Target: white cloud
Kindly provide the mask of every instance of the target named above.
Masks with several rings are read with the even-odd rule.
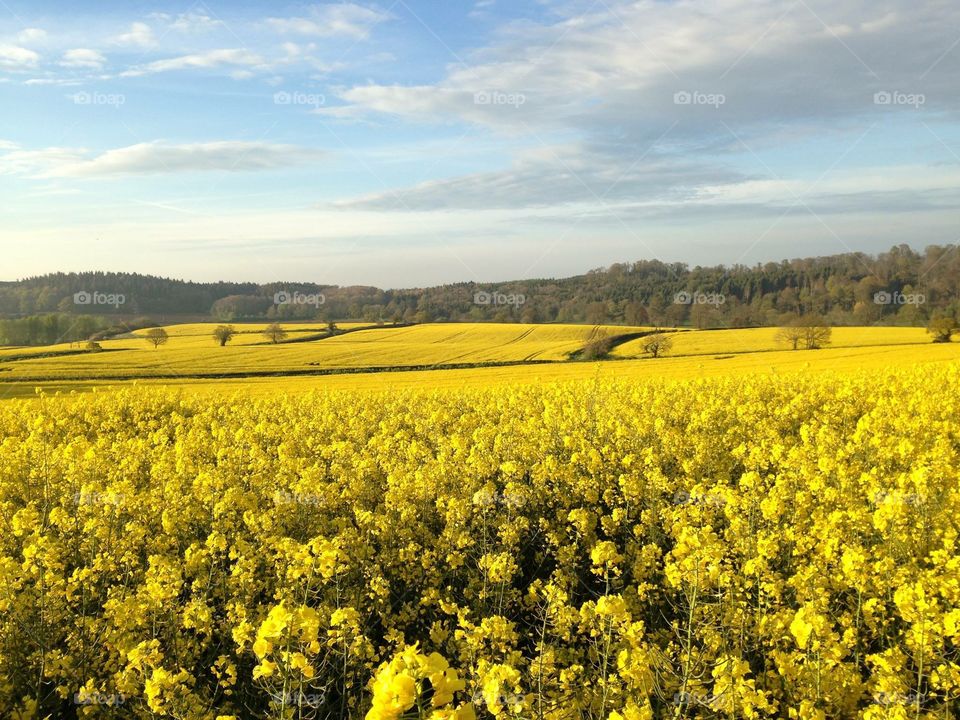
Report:
[[[228,171],[232,172],[270,170],[288,168],[315,161],[324,155],[322,151],[292,145],[241,141],[220,141],[177,145],[158,142],[143,143],[111,150],[95,155],[82,149],[70,148],[52,148],[30,151],[11,146],[7,152],[0,152],[0,174],[21,174],[35,177],[58,178],[104,177],[131,174],[154,174],[207,171]]]
[[[955,78],[960,69],[960,52],[954,47],[960,19],[960,4],[930,3],[917,8],[911,0],[854,0],[839,4],[826,0],[760,2],[753,0],[693,0],[681,3],[645,1],[596,3],[593,11],[551,23],[516,22],[503,28],[495,44],[465,57],[466,66],[455,62],[444,79],[432,86],[361,85],[343,91],[346,108],[331,112],[352,117],[365,112],[388,113],[418,121],[465,120],[500,130],[523,131],[527,125],[540,131],[559,130],[605,135],[615,128],[626,141],[655,138],[677,120],[676,135],[694,139],[716,131],[719,120],[752,130],[782,127],[784,121],[829,121],[875,111],[873,93],[884,90],[926,94],[926,110],[945,109],[960,113],[960,98],[955,91]],[[724,107],[676,105],[673,95],[681,91],[724,94]],[[475,93],[523,94],[523,105],[472,102]]]
[[[32,68],[36,66],[40,59],[40,55],[34,51],[21,47],[12,45],[0,44],[0,70],[24,70]]]
[[[132,77],[157,73],[190,69],[209,69],[224,66],[237,66],[263,69],[267,67],[266,61],[259,55],[244,49],[219,49],[200,53],[159,60],[125,71],[121,75],[125,77]]]
[[[34,177],[41,177],[57,168],[76,163],[82,158],[83,150],[53,147],[40,150],[25,150],[14,146],[5,152],[0,147],[0,175],[26,175]]]
[[[407,205],[414,208],[538,207],[579,202],[598,204],[593,196],[613,186],[610,200],[636,198],[642,202],[693,201],[704,187],[734,187],[748,179],[723,170],[732,154],[747,158],[760,176],[769,176],[743,144],[759,151],[798,137],[856,127],[849,140],[894,114],[931,118],[960,113],[954,78],[960,70],[960,50],[950,52],[960,21],[960,4],[926,4],[920,12],[909,0],[853,0],[839,5],[828,0],[761,2],[754,0],[693,0],[681,3],[644,0],[594,4],[593,10],[548,23],[518,21],[501,29],[497,42],[452,65],[445,77],[435,85],[358,85],[339,92],[343,105],[323,108],[316,113],[349,120],[386,113],[419,124],[470,123],[525,142],[529,148],[504,169],[430,182],[398,191]],[[925,94],[922,112],[910,107],[877,107],[873,94],[881,90]],[[351,207],[404,208],[389,192],[359,199]],[[677,102],[676,95],[682,92],[721,95],[724,102],[715,105]],[[539,156],[532,150],[559,142],[568,143]]]
[[[26,44],[30,44],[42,42],[47,39],[48,35],[45,30],[38,28],[26,28],[18,33],[17,37],[19,42]]]
[[[63,86],[67,87],[83,85],[86,81],[84,78],[70,77],[45,77],[41,78],[31,78],[23,82],[28,86]]]
[[[171,29],[178,32],[196,34],[213,31],[223,26],[223,22],[203,12],[187,12],[178,16],[170,24]]]
[[[315,5],[311,7],[308,17],[270,18],[267,22],[272,28],[281,33],[308,35],[321,37],[342,36],[363,39],[367,37],[372,27],[388,19],[390,15],[381,9],[366,7],[349,2],[333,4]]]
[[[478,0],[474,5],[473,9],[469,12],[469,17],[475,19],[484,19],[490,16],[490,10],[495,6],[495,0]]]
[[[69,68],[100,69],[105,65],[106,59],[98,50],[79,48],[68,50],[65,52],[60,62],[61,66]]]
[[[141,22],[134,22],[130,27],[129,31],[113,37],[111,40],[114,44],[146,48],[150,48],[156,46],[156,41],[151,27],[145,23]]]
[[[313,43],[303,46],[291,42],[282,44],[283,54],[268,58],[246,49],[232,48],[210,50],[203,52],[158,60],[142,65],[133,67],[121,73],[121,77],[135,77],[158,73],[188,70],[209,70],[223,67],[228,68],[230,77],[237,79],[249,79],[259,73],[276,71],[281,68],[289,66],[297,66],[311,69],[321,73],[329,72],[341,65],[324,63],[312,53],[316,48]]]
[[[715,206],[724,205],[765,205],[775,208],[790,207],[799,197],[811,206],[828,208],[849,198],[873,199],[887,204],[887,197],[907,198],[915,194],[927,196],[932,199],[947,194],[956,196],[960,187],[960,166],[893,165],[885,167],[882,173],[870,173],[861,168],[839,169],[831,175],[814,181],[797,179],[755,179],[718,186],[703,185],[690,203]]]
[[[671,203],[696,197],[700,187],[706,185],[725,187],[747,180],[741,173],[718,168],[702,162],[655,153],[639,158],[624,158],[619,162],[600,156],[597,151],[577,144],[542,147],[522,153],[510,168],[426,182],[392,192],[383,192],[339,203],[339,207],[404,211],[446,210],[462,208],[479,210],[497,208],[543,208],[554,206],[590,205],[596,208],[619,203]]]

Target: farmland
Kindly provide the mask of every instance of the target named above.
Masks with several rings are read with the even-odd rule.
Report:
[[[214,719],[232,717],[481,718],[848,717],[948,715],[958,692],[951,675],[960,638],[955,519],[960,510],[958,368],[943,348],[926,366],[855,369],[874,349],[789,354],[849,353],[844,372],[730,374],[697,380],[604,376],[605,368],[657,366],[670,360],[558,364],[547,369],[583,369],[580,378],[552,375],[553,382],[446,388],[217,395],[129,386],[115,391],[0,403],[0,515],[9,531],[0,536],[0,703],[19,717],[60,717],[87,704],[104,716]]]
[[[0,704],[18,717],[70,717],[77,708],[106,717],[218,720],[346,717],[368,720],[554,720],[724,717],[944,717],[955,711],[960,619],[955,519],[959,511],[960,343],[934,344],[916,328],[836,328],[828,348],[786,350],[773,329],[669,331],[674,344],[662,358],[641,357],[643,338],[620,343],[607,361],[578,360],[578,351],[600,336],[649,332],[648,328],[466,324],[378,327],[342,324],[332,337],[322,325],[286,325],[288,342],[274,344],[249,325],[224,348],[212,342],[210,323],[166,327],[168,342],[155,349],[144,341],[149,329],[102,342],[99,353],[64,347],[0,349],[0,517],[9,531],[0,535]]]
[[[73,345],[32,348],[0,348],[0,397],[32,396],[36,387],[53,391],[87,390],[127,382],[175,387],[192,392],[301,392],[320,388],[368,390],[422,386],[441,387],[538,383],[590,378],[655,378],[688,379],[749,373],[842,372],[858,369],[884,370],[960,359],[960,344],[932,345],[922,328],[834,327],[831,345],[815,352],[786,350],[773,328],[668,332],[674,344],[667,356],[655,360],[643,356],[642,339],[625,342],[612,350],[613,363],[570,362],[570,357],[596,336],[649,332],[651,328],[563,325],[458,324],[388,327],[341,323],[339,329],[353,331],[327,338],[325,326],[286,324],[287,340],[306,340],[272,345],[261,333],[267,324],[244,326],[227,347],[218,347],[211,339],[212,324],[168,325],[169,342],[156,349],[144,342],[145,329],[125,337],[101,341],[104,352],[88,353]]]
[[[155,349],[145,341],[146,329],[125,338],[101,341],[102,352],[92,353],[80,352],[77,346],[60,345],[43,348],[10,348],[0,352],[0,364],[5,382],[26,379],[35,381],[72,379],[178,377],[284,373],[373,368],[441,366],[445,365],[564,360],[601,332],[642,332],[643,328],[611,328],[570,325],[456,324],[401,327],[340,326],[352,332],[311,340],[324,330],[315,326],[300,330],[296,325],[287,325],[288,340],[305,338],[309,341],[272,344],[260,334],[261,326],[240,334],[226,347],[219,347],[211,340],[212,325],[168,326],[169,343]]]
[[[677,332],[670,334],[673,340],[672,355],[713,355],[779,351],[784,349],[784,342],[777,340],[778,328],[767,327],[730,330],[710,330]],[[930,338],[923,328],[911,327],[837,327],[832,329],[830,348],[876,347],[927,344]],[[636,357],[643,354],[641,340],[633,340],[616,348],[614,355],[625,358]]]

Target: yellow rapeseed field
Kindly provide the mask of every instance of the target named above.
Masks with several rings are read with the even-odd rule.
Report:
[[[960,367],[942,346],[928,365],[812,373],[755,371],[693,381],[656,378],[661,367],[688,359],[561,364],[595,376],[535,383],[438,389],[338,390],[262,395],[219,391],[208,395],[130,386],[112,392],[0,402],[0,708],[11,718],[180,718],[187,720],[346,718],[377,720],[744,718],[954,718],[960,690],[960,527]],[[650,368],[650,375],[606,376],[619,368]],[[840,349],[788,355],[824,358]]]
[[[174,346],[178,348],[202,349],[217,346],[212,337],[213,330],[220,324],[232,325],[237,333],[230,341],[228,345],[262,345],[270,342],[262,333],[271,323],[220,323],[210,322],[168,325],[162,326],[169,338],[167,347]],[[153,348],[146,343],[146,334],[152,328],[145,328],[99,342],[104,349],[144,350]],[[84,342],[28,347],[0,347],[0,357],[15,355],[42,355],[83,349]],[[318,322],[294,323],[280,322],[281,326],[287,334],[287,340],[324,335],[327,331],[326,324]],[[371,323],[337,323],[337,329],[346,330],[369,327]]]
[[[691,380],[704,378],[779,375],[847,374],[862,370],[883,374],[892,370],[960,362],[960,344],[942,345],[929,344],[917,347],[898,347],[827,349],[810,352],[785,351],[712,357],[669,357],[654,359],[483,367],[460,369],[338,374],[325,376],[249,378],[217,380],[144,380],[135,382],[144,387],[166,387],[190,394],[218,394],[240,392],[250,395],[301,394],[316,390],[343,390],[373,392],[419,388],[444,389],[491,387],[517,385],[547,385],[568,381],[652,379]],[[124,387],[117,383],[64,383],[40,384],[48,392],[84,391],[95,388],[101,391]],[[35,394],[35,383],[0,385],[0,392],[14,388],[18,396],[30,397]]]
[[[101,341],[103,352],[31,357],[2,363],[2,381],[35,381],[119,379],[128,378],[212,376],[223,374],[306,372],[310,370],[407,366],[418,367],[453,364],[562,360],[601,333],[615,333],[641,330],[633,328],[568,325],[538,325],[465,323],[420,325],[411,327],[375,327],[307,342],[272,345],[259,334],[260,329],[244,332],[225,347],[219,347],[210,337],[215,324],[168,327],[169,341],[155,350],[143,338],[147,330],[137,331],[134,337]],[[45,355],[70,349],[67,345],[42,348],[5,350],[7,357],[26,354]],[[286,326],[291,338],[316,335],[318,328],[296,330],[296,326]]]
[[[188,393],[220,393],[240,391],[250,394],[302,393],[315,389],[342,389],[371,391],[420,387],[445,388],[551,383],[568,380],[601,378],[606,379],[663,378],[682,380],[710,377],[762,374],[804,374],[839,373],[867,369],[880,373],[893,369],[960,361],[960,343],[934,344],[927,341],[923,344],[898,344],[858,347],[829,347],[814,351],[778,350],[713,354],[670,355],[656,359],[623,359],[601,362],[567,362],[458,369],[350,373],[316,376],[252,377],[226,379],[206,379],[190,377],[128,380],[146,386],[161,385],[180,389]],[[0,398],[33,396],[35,388],[40,387],[49,392],[85,391],[120,386],[123,380],[85,380],[10,382],[0,374]],[[744,330],[708,331],[713,342],[719,342],[724,334],[730,334],[730,345]],[[150,360],[153,351],[147,349],[139,358]],[[281,346],[262,348],[266,351],[283,351]],[[158,368],[164,368],[158,357]]]
[[[788,349],[787,344],[777,340],[778,327],[682,331],[669,333],[673,341],[670,355],[706,355],[771,351]],[[930,337],[924,328],[912,327],[884,327],[869,326],[865,327],[832,327],[830,347],[862,347],[913,344],[929,344]],[[628,342],[615,349],[614,356],[627,358],[643,356],[642,339]]]

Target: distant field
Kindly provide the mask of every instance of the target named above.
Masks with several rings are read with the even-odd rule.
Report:
[[[170,337],[170,343],[176,342],[178,346],[184,343],[189,343],[196,346],[216,346],[211,336],[213,328],[222,323],[192,323],[164,327]],[[230,341],[230,345],[266,344],[270,342],[262,333],[271,323],[234,324],[238,334]],[[305,323],[279,323],[287,331],[287,341],[299,338],[326,333],[327,329],[325,324],[314,321]],[[137,348],[145,347],[144,338],[149,329],[141,329],[131,334],[135,337],[125,340]],[[371,323],[352,323],[337,323],[338,330],[352,330],[365,327],[371,327]]]
[[[212,330],[221,323],[193,323],[163,326],[170,338],[167,347],[186,348],[212,348],[217,347],[212,337]],[[262,333],[270,323],[235,324],[237,335],[230,341],[229,346],[266,344],[270,342]],[[85,343],[62,343],[57,345],[22,347],[0,347],[0,359],[12,355],[38,355],[82,349]],[[100,341],[101,346],[106,349],[129,349],[136,350],[153,349],[147,343],[145,337],[150,328],[144,328],[113,339]],[[287,333],[287,341],[326,333],[326,327],[323,323],[311,322],[309,323],[280,323]],[[363,327],[371,327],[371,323],[336,323],[339,330],[351,330]]]
[[[705,355],[775,351],[787,349],[783,343],[776,340],[777,328],[765,327],[733,330],[700,330],[670,333],[674,343],[669,355]],[[832,331],[830,348],[881,346],[908,344],[930,344],[930,337],[924,328],[910,327],[834,327]],[[615,349],[614,356],[625,358],[639,357],[643,355],[642,340],[635,340],[624,344]]]
[[[29,349],[6,349],[0,353],[0,362],[5,356],[40,355],[0,363],[0,382],[143,378],[173,376],[213,376],[225,374],[303,372],[404,366],[420,368],[438,365],[563,360],[601,333],[638,332],[645,328],[558,325],[484,324],[435,324],[406,327],[376,327],[300,343],[274,345],[265,342],[258,328],[241,334],[225,347],[218,347],[209,336],[215,324],[166,327],[171,339],[156,350],[143,339],[146,330],[138,331],[128,338],[101,341],[103,352],[41,356],[78,349],[65,345]],[[315,335],[322,327],[289,326],[290,338]]]
[[[548,384],[570,380],[661,378],[679,380],[713,377],[802,373],[843,374],[863,370],[881,374],[904,367],[960,362],[960,343],[937,345],[928,342],[922,345],[889,344],[885,346],[833,347],[815,351],[785,351],[724,353],[596,362],[565,362],[442,370],[398,371],[299,377],[258,377],[216,380],[192,379],[160,380],[136,380],[137,385],[179,388],[188,393],[227,395],[240,393],[256,395],[318,391],[378,391],[417,387],[443,388],[482,387],[522,384]],[[124,385],[114,382],[61,382],[15,383],[0,382],[0,397],[32,397],[37,386],[49,393],[84,392],[95,389],[103,391]],[[745,331],[719,331],[734,335]]]

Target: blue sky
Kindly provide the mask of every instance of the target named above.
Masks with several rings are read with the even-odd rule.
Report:
[[[0,280],[54,271],[97,269],[141,272],[201,280],[293,280],[403,287],[458,281],[570,275],[614,262],[654,257],[693,264],[746,263],[857,250],[875,252],[904,241],[917,247],[959,240],[960,135],[956,78],[960,69],[960,5],[924,1],[732,0],[555,2],[551,0],[351,3],[173,2],[69,2],[4,0],[0,4]]]

